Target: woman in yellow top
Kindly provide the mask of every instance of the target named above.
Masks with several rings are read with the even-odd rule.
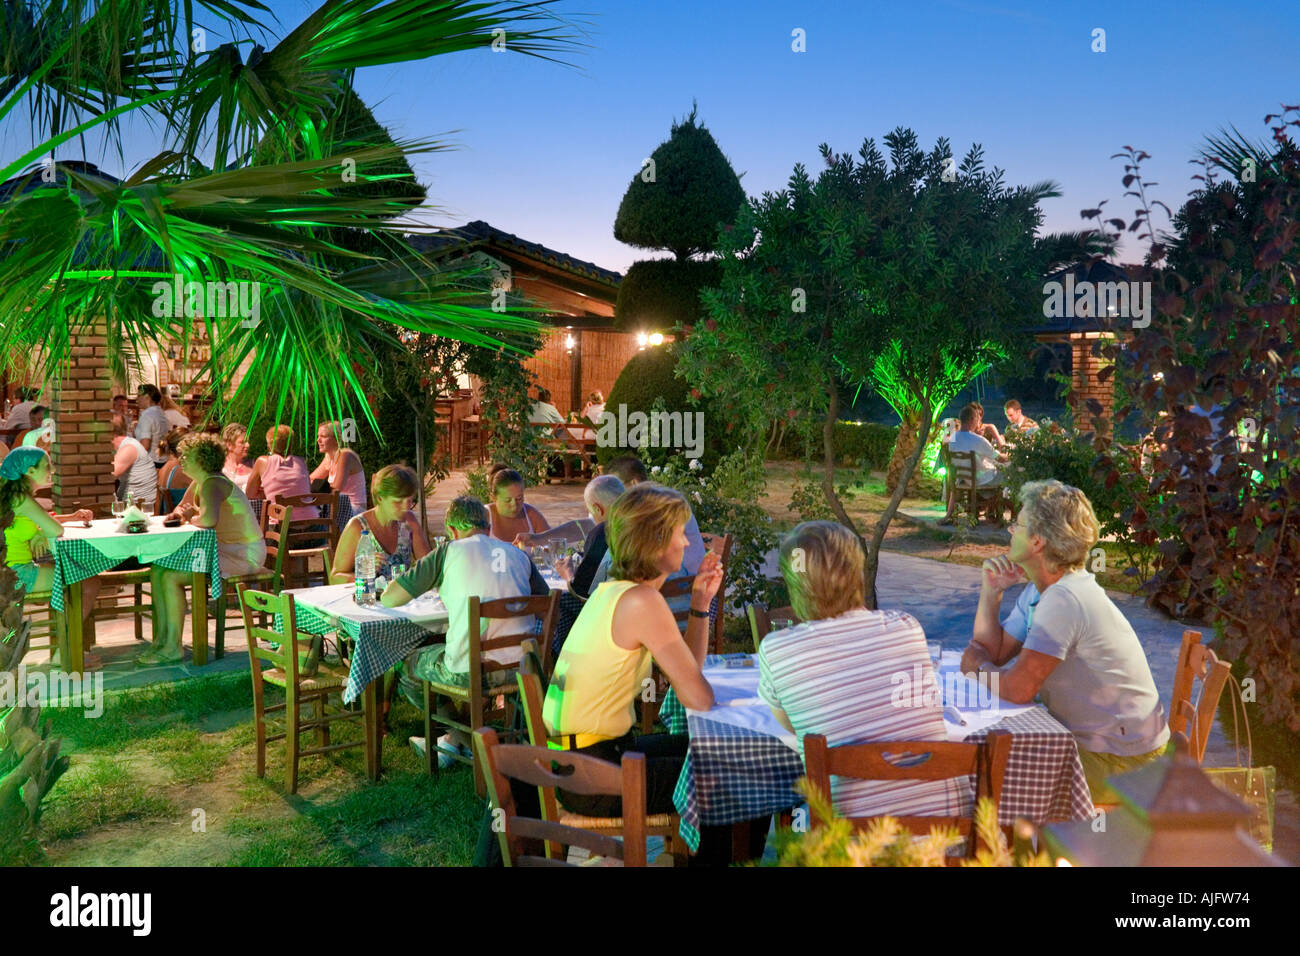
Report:
[[[686,735],[635,735],[636,704],[655,661],[667,677],[684,707],[704,711],[713,707],[713,691],[701,671],[707,653],[709,608],[723,576],[716,553],[705,556],[694,582],[689,623],[684,638],[660,590],[667,577],[679,569],[688,543],[684,528],[692,515],[684,498],[674,490],[642,482],[618,497],[607,515],[607,538],[613,561],[608,581],[602,582],[586,602],[563,647],[548,689],[543,714],[549,733],[562,737],[565,747],[617,762],[625,750],[646,755],[648,813],[673,813],[672,796],[686,753]],[[560,792],[561,801],[572,811],[595,816],[620,816],[620,799],[609,797],[584,797]]]
[[[93,512],[85,508],[68,515],[51,515],[38,504],[33,494],[36,488],[50,484],[52,477],[52,462],[44,450],[34,447],[19,447],[12,450],[0,463],[0,528],[3,528],[6,548],[5,563],[14,569],[20,582],[28,593],[49,590],[53,580],[53,564],[37,564],[36,560],[49,554],[48,540],[63,536],[63,523],[93,519]],[[85,614],[93,609],[98,590],[97,580],[92,578],[83,584]]]

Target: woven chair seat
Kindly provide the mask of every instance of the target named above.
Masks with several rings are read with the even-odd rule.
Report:
[[[300,676],[298,685],[302,691],[315,691],[333,689],[340,689],[346,686],[348,678],[348,669],[322,662],[318,673],[310,677]],[[287,687],[288,677],[282,668],[273,668],[261,671],[262,678],[276,686]]]
[[[623,817],[591,817],[566,811],[561,808],[558,822],[563,825],[586,830],[621,830],[623,826]],[[647,829],[676,828],[681,820],[674,814],[653,814],[647,816]]]
[[[445,696],[468,698],[469,694],[468,687],[456,684],[445,683],[437,681],[429,680],[430,687],[436,692]],[[517,684],[513,682],[507,684],[491,685],[484,690],[484,696],[491,697],[513,693],[517,693]]]

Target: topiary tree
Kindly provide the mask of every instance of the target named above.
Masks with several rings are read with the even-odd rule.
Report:
[[[614,222],[614,238],[638,248],[672,251],[674,260],[642,260],[631,265],[621,285],[615,309],[615,320],[622,329],[692,326],[700,315],[699,291],[718,280],[717,265],[691,258],[714,252],[719,226],[732,223],[746,198],[736,173],[705,126],[696,123],[697,109],[694,105],[690,116],[672,126],[670,138],[657,147],[626,190]]]

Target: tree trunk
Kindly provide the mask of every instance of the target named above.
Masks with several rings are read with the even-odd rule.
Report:
[[[905,488],[913,479],[930,433],[931,414],[927,411],[920,417],[920,433],[912,440],[912,452],[905,461],[901,473],[890,498],[874,529],[870,545],[867,549],[867,559],[865,577],[870,609],[875,609],[875,585],[879,561],[879,552],[889,525],[897,511],[903,497]],[[900,427],[900,444],[903,432]]]
[[[919,440],[923,448],[925,440],[918,437],[922,429],[924,416],[918,411],[909,409],[902,417],[898,435],[886,473],[886,490],[892,494],[902,479],[907,461],[913,455]],[[909,477],[905,492],[906,497],[917,497],[919,493],[916,478],[916,468],[908,472]]]
[[[823,425],[823,464],[822,489],[828,504],[838,521],[854,533],[864,554],[864,568],[874,565],[866,540],[845,510],[835,489],[834,476],[835,457],[834,444],[834,428],[839,409],[838,391],[833,380],[829,386],[829,401],[827,415]],[[876,598],[874,584],[874,571],[869,575],[864,572],[864,602],[867,609],[876,610]]]

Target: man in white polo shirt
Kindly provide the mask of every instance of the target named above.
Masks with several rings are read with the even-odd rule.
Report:
[[[1107,777],[1137,768],[1161,755],[1169,739],[1167,721],[1147,660],[1133,628],[1083,564],[1098,535],[1098,523],[1088,498],[1076,488],[1051,480],[1025,483],[1020,493],[1023,506],[1015,525],[1009,554],[986,560],[973,637],[961,660],[964,673],[1000,669],[999,697],[1012,703],[1027,703],[1038,695],[1051,714],[1074,734],[1095,804],[1113,802],[1117,799],[1105,782]],[[1006,619],[998,621],[1003,592],[1026,579],[1030,582]]]
[[[950,452],[976,452],[976,485],[981,488],[996,486],[1001,481],[998,469],[999,462],[1004,459],[988,440],[976,432],[980,422],[980,411],[973,405],[967,405],[960,412],[960,429],[949,442]]]
[[[459,496],[449,504],[445,519],[448,543],[425,556],[385,590],[380,601],[387,607],[397,607],[436,587],[449,615],[446,643],[420,648],[407,657],[402,683],[408,692],[413,686],[405,675],[409,672],[414,678],[469,687],[469,598],[476,595],[484,602],[503,598],[549,594],[549,588],[527,554],[512,544],[490,537],[490,517],[485,505],[471,496]],[[536,618],[526,617],[489,620],[483,634],[484,639],[532,630]],[[440,766],[448,766],[453,747],[469,757],[469,739],[457,731],[438,740]],[[519,653],[507,648],[487,653],[497,663],[518,663]]]

